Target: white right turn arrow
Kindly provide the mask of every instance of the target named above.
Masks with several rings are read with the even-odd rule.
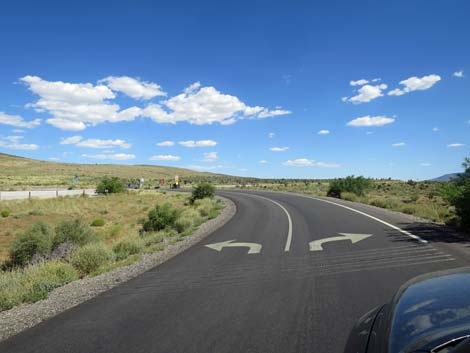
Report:
[[[342,235],[343,236],[339,236],[327,238],[316,240],[309,243],[310,251],[323,251],[322,244],[329,242],[337,241],[350,240],[353,244],[372,236],[372,234],[365,234],[345,233],[338,233]]]

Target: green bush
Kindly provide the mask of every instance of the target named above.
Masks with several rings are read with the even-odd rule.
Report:
[[[9,216],[11,214],[11,210],[7,209],[3,209],[5,210],[2,210],[0,214],[1,214],[1,216],[5,218]]]
[[[116,177],[104,177],[98,184],[96,189],[96,193],[101,194],[120,193],[125,191],[126,189],[124,182],[120,179]]]
[[[156,205],[156,207],[148,213],[148,219],[144,222],[142,227],[143,231],[159,231],[164,229],[167,227],[174,227],[176,220],[178,216],[178,210],[173,208],[169,203],[166,203],[162,205]]]
[[[105,225],[105,220],[102,218],[98,218],[94,220],[93,220],[90,225],[93,227],[100,227]]]
[[[138,254],[142,250],[143,246],[141,239],[134,237],[127,237],[120,240],[113,245],[113,250],[116,256],[116,260],[123,260],[131,255]]]
[[[194,203],[194,205],[199,212],[201,216],[206,217],[208,216],[214,207],[214,204],[211,199],[205,198],[204,199],[196,200]]]
[[[41,221],[36,223],[29,229],[17,237],[15,239],[11,245],[9,255],[11,264],[14,266],[24,266],[31,261],[34,255],[47,255],[52,250],[53,233],[50,227],[44,222]]]
[[[94,234],[90,227],[86,224],[80,219],[76,217],[76,219],[65,220],[59,223],[56,227],[55,231],[55,235],[53,243],[53,248],[55,248],[59,245],[63,243],[68,242],[72,243],[76,245],[83,245],[89,242],[94,238]]]
[[[188,230],[201,224],[202,220],[201,216],[199,211],[194,209],[188,209],[184,211],[180,215],[175,222],[175,226],[176,230],[180,233],[182,233]]]
[[[78,275],[74,268],[69,264],[61,262],[47,262],[25,268],[25,269],[10,271],[0,273],[0,311],[7,310],[23,302],[34,302],[38,300],[45,299],[52,290],[78,278]]]
[[[193,189],[190,201],[191,200],[192,203],[199,199],[210,198],[214,197],[215,193],[215,187],[210,183],[201,183]]]
[[[107,264],[113,261],[115,257],[114,252],[110,249],[103,243],[92,243],[84,246],[78,249],[73,255],[71,261],[72,264],[80,273],[85,275],[97,270],[101,266]]]
[[[329,184],[329,189],[327,193],[328,196],[340,198],[342,192],[347,192],[352,193],[358,196],[363,196],[367,190],[371,188],[372,184],[372,180],[360,176],[356,177],[352,176],[349,176],[345,178],[332,180]]]

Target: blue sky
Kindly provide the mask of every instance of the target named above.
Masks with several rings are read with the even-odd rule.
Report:
[[[463,158],[470,155],[470,26],[468,1],[277,1],[184,1],[174,2],[152,1],[18,1],[0,3],[0,151],[38,159],[85,163],[113,163],[169,165],[243,176],[317,178],[338,177],[351,174],[381,177],[424,179],[459,170]]]

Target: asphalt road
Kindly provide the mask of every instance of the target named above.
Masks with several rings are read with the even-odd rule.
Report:
[[[368,310],[389,300],[398,287],[412,277],[428,272],[468,265],[465,258],[449,240],[444,244],[438,240],[439,234],[420,230],[407,219],[359,206],[351,206],[362,214],[350,209],[351,205],[340,201],[338,205],[322,200],[293,195],[267,192],[226,192],[220,193],[236,202],[237,212],[231,221],[197,245],[165,263],[95,298],[0,343],[0,352],[61,352],[158,352],[173,353],[296,352],[334,353],[342,351],[349,332],[356,319]],[[341,240],[320,243],[314,241],[332,237],[349,237],[359,241]],[[220,248],[214,244],[230,241],[231,246]],[[239,243],[253,243],[248,247],[235,247]],[[413,235],[421,236],[423,240],[413,239]],[[416,231],[407,233],[404,227]]]

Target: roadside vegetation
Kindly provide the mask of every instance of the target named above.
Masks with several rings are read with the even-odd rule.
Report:
[[[8,209],[12,213],[0,220],[0,259],[2,263],[0,274],[0,311],[9,309],[24,302],[33,302],[46,298],[52,290],[79,278],[96,275],[138,261],[143,254],[160,251],[192,234],[200,225],[209,219],[216,217],[223,206],[220,201],[196,188],[192,195],[148,191],[109,193],[105,196],[89,197],[63,197],[52,199],[37,199],[0,202],[0,209]]]

